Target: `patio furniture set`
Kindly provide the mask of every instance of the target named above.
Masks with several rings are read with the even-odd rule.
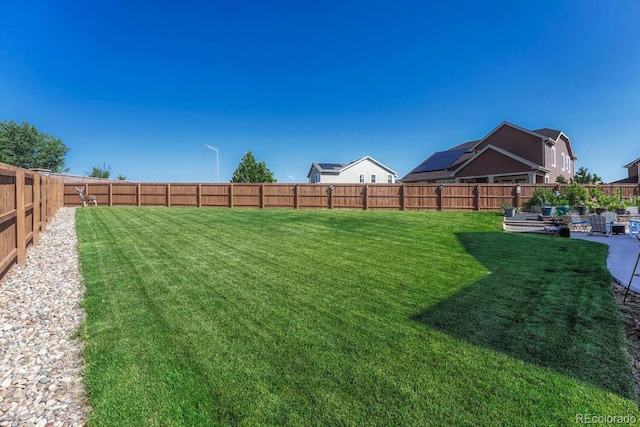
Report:
[[[594,233],[602,233],[608,236],[615,234],[625,234],[628,232],[629,236],[640,236],[640,217],[631,217],[627,215],[618,215],[613,212],[606,211],[600,214],[593,213],[585,216],[581,216],[576,213],[572,213],[561,217],[562,224],[558,224],[558,226],[564,226],[568,227],[570,231]]]

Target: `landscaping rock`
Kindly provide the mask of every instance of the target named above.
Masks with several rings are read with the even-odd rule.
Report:
[[[0,282],[0,411],[0,425],[75,426],[84,426],[89,410],[82,381],[84,363],[82,357],[82,342],[73,336],[84,318],[84,313],[79,304],[83,297],[84,291],[78,267],[77,242],[75,227],[75,208],[60,208],[45,232],[40,235],[40,245],[28,248],[26,265],[15,265]]]

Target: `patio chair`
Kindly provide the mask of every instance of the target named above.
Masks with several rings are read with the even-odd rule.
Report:
[[[612,232],[612,224],[616,221],[617,217],[615,213],[607,211],[600,214],[593,214],[588,217],[591,226],[590,235],[596,232],[600,232],[605,234],[606,236],[610,236]]]
[[[629,234],[632,238],[635,234],[635,236],[640,236],[640,219],[629,219],[627,223],[629,231]]]
[[[571,213],[568,215],[566,215],[566,221],[571,231],[584,232],[588,232],[589,230],[590,223],[589,219],[583,219],[579,214],[575,213]]]

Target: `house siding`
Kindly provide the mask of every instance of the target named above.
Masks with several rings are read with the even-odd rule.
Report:
[[[396,182],[397,178],[396,174],[382,167],[368,159],[366,159],[347,167],[340,173],[326,173],[321,174],[321,183],[360,183],[360,174],[365,174],[365,183],[371,183],[371,175],[376,174],[376,183],[387,183],[389,174],[393,175],[393,181]],[[310,182],[314,182],[313,179],[314,173],[318,171],[313,167],[309,176]]]
[[[558,177],[562,176],[568,180],[573,177],[575,173],[574,166],[574,160],[569,151],[569,145],[566,140],[562,138],[558,138],[556,145],[546,144],[545,147],[546,167],[550,170],[549,174],[549,183],[555,183]],[[552,145],[556,150],[556,165],[552,166]],[[562,162],[563,155],[568,159],[569,169],[566,169]]]
[[[310,183],[314,183],[318,181],[315,181],[316,174],[320,174],[320,182],[322,182],[324,177],[322,175],[318,169],[314,167],[315,168],[312,168],[309,174],[309,181]]]
[[[501,153],[489,149],[477,157],[470,163],[464,167],[458,172],[458,176],[462,177],[490,175],[498,175],[522,173],[527,173],[531,171],[531,167]]]
[[[537,164],[542,164],[543,159],[542,142],[541,138],[510,126],[504,125],[488,137],[481,143],[477,146],[476,151],[479,151],[488,145],[492,145],[501,148],[518,156],[529,160]]]

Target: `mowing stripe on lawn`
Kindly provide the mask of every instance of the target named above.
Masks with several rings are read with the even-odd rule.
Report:
[[[637,414],[620,320],[608,285],[603,252],[594,243],[498,233],[500,218],[491,213],[260,210],[165,208],[99,208],[77,210],[80,262],[87,290],[84,305],[88,315],[82,333],[86,343],[86,379],[92,406],[91,425],[285,425],[332,424],[355,425],[431,425],[476,423],[482,425],[566,424],[578,413]]]

